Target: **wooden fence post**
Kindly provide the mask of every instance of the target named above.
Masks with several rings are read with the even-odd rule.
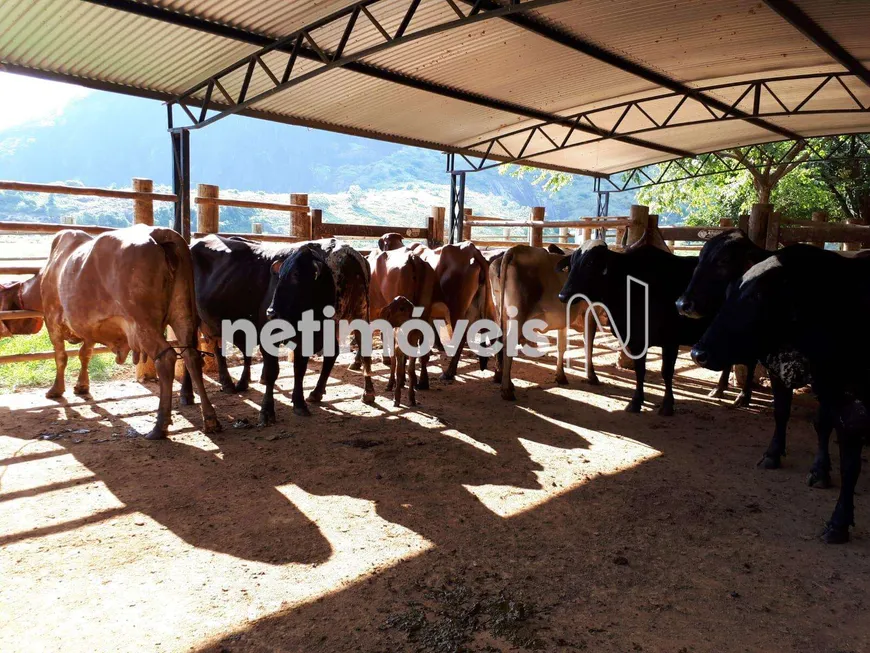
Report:
[[[828,220],[828,213],[824,211],[819,211],[817,212],[813,212],[812,217],[812,222],[819,223],[826,223]],[[822,248],[826,247],[824,241],[815,241],[808,244],[810,244]]]
[[[569,242],[569,231],[567,227],[563,227],[559,229],[559,233],[558,240],[559,244],[565,244]]]
[[[771,251],[777,250],[779,245],[780,227],[781,214],[778,212],[771,212],[768,217],[765,241],[765,248]]]
[[[153,200],[136,198],[134,202],[133,220],[134,224],[143,224],[153,226],[154,221]],[[132,187],[135,192],[153,193],[153,181],[149,179],[139,178],[133,178],[132,183]]]
[[[582,242],[587,242],[593,238],[593,229],[589,227],[584,227],[582,230]],[[592,218],[584,218],[583,222],[584,221],[588,221]]]
[[[529,245],[535,247],[543,247],[543,228],[529,227]],[[531,220],[534,222],[539,222],[543,223],[545,218],[545,207],[533,207],[531,210]]]
[[[465,241],[470,241],[472,237],[472,227],[465,223],[472,218],[473,212],[472,208],[465,208],[464,211],[463,229],[462,240]]]
[[[434,222],[434,228],[433,243],[436,248],[444,244],[445,225],[446,207],[433,206],[431,209],[431,217]]]
[[[263,234],[263,224],[264,223],[255,221],[256,222],[252,222],[252,233],[255,234]]]
[[[149,226],[153,226],[154,217],[153,210],[153,201],[149,199],[136,198],[134,202],[133,220],[135,224],[144,224]],[[144,360],[144,355],[136,365],[135,373],[137,382],[153,381],[157,380],[157,374],[155,364],[151,359]],[[149,179],[139,178],[132,179],[132,189],[137,192],[149,193],[153,192],[153,181]]]
[[[749,216],[748,214],[743,214],[739,216],[737,226],[740,230],[747,234],[748,234]]]
[[[719,222],[719,226],[725,228],[733,228],[734,224],[734,222],[732,218],[720,218]]]
[[[197,204],[197,231],[203,233],[211,234],[219,232],[219,219],[220,207],[216,204],[207,203]],[[197,195],[201,198],[219,198],[219,187],[215,185],[205,184],[198,184],[197,189]]]
[[[748,230],[747,234],[751,242],[761,247],[765,247],[767,234],[767,222],[771,207],[769,204],[754,203],[752,206],[748,222]]]
[[[628,227],[628,236],[626,246],[628,246],[639,240],[643,235],[649,223],[649,208],[644,205],[631,205],[630,210],[630,224]]]
[[[291,212],[291,235],[295,237],[307,239],[312,239],[310,232],[310,221],[308,203],[308,194],[302,193],[294,193],[290,195],[290,203],[294,205],[304,206],[305,210],[295,211]]]
[[[320,238],[320,234],[322,221],[322,210],[318,209],[312,209],[310,216],[310,237],[312,240],[316,240]]]

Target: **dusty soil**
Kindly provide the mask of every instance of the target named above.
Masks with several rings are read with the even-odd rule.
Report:
[[[785,469],[765,472],[754,467],[772,432],[770,396],[762,392],[753,409],[736,409],[705,397],[715,379],[681,358],[676,417],[660,418],[651,410],[661,391],[658,373],[648,374],[650,406],[639,416],[622,413],[633,375],[613,367],[615,356],[600,348],[597,358],[604,387],[590,388],[573,372],[568,388],[553,384],[553,358],[516,363],[518,402],[506,403],[473,358],[466,359],[455,384],[434,382],[415,408],[394,409],[384,391],[385,367],[377,365],[378,405],[361,404],[362,376],[339,364],[325,400],[308,419],[293,416],[288,407],[290,368],[282,367],[279,425],[255,428],[261,385],[240,396],[211,393],[225,430],[216,436],[203,436],[197,406],[179,409],[169,441],[149,442],[138,436],[152,425],[156,387],[120,381],[93,387],[93,398],[52,402],[37,392],[0,397],[0,651],[425,651],[754,651],[842,652],[870,651],[870,624],[865,613],[870,587],[870,508],[861,479],[853,542],[841,547],[826,546],[816,538],[836,499],[836,489],[812,490],[803,483],[815,446],[811,396],[796,398]]]

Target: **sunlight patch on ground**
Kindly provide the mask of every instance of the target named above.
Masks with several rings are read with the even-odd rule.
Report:
[[[533,489],[504,485],[463,486],[499,517],[508,518],[539,506],[588,482],[601,475],[611,475],[636,466],[658,456],[660,452],[642,443],[626,438],[588,429],[542,415],[527,407],[517,407],[545,421],[575,433],[589,443],[588,448],[567,449],[551,446],[520,438],[519,442],[528,452],[531,460],[542,467],[535,473],[540,489]]]
[[[448,429],[441,432],[442,434],[453,438],[470,445],[486,453],[493,455],[497,455],[497,451],[487,444],[480,442],[469,436],[455,429]]]

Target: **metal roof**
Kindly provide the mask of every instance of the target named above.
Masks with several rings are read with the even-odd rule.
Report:
[[[0,68],[176,102],[173,114],[175,128],[198,127],[230,112],[456,152],[471,170],[510,161],[600,175],[713,150],[798,137],[870,131],[870,3],[847,0],[453,0],[316,0],[305,2],[270,0],[6,0],[0,4]]]

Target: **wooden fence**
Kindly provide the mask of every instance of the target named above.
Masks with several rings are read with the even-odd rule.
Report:
[[[609,229],[615,231],[615,241],[617,245],[622,242],[622,237],[626,230],[631,230],[631,217],[609,217],[599,218],[587,217],[570,220],[552,221],[545,221],[545,207],[532,207],[529,220],[508,220],[494,217],[474,215],[472,209],[465,209],[463,224],[463,240],[472,240],[476,245],[502,247],[520,244],[541,247],[551,244],[562,246],[570,246],[580,244],[576,241],[571,242],[571,230],[575,231],[580,242],[591,239],[594,231],[598,231],[598,238],[607,238]],[[503,229],[501,238],[474,236],[474,228]],[[520,241],[510,234],[515,228],[523,228],[526,232]],[[544,230],[556,230],[556,234],[545,238]]]

